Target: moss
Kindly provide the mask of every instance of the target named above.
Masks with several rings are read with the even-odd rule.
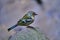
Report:
[[[49,40],[45,35],[38,30],[36,31],[32,29],[27,28],[26,30],[23,30],[13,36],[12,36],[10,40]],[[36,29],[37,29],[37,28],[36,27]]]

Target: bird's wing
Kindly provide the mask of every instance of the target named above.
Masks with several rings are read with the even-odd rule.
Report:
[[[19,25],[24,25],[22,26],[27,25],[28,25],[32,23],[33,22],[33,18],[32,20],[31,16],[28,16],[27,14],[23,16],[18,22]]]
[[[22,18],[21,23],[28,23],[34,21],[31,19],[23,19]]]
[[[18,25],[25,26],[29,25],[34,22],[33,21],[32,19],[31,19],[22,19],[18,21]]]
[[[24,17],[23,15],[22,21],[24,21],[26,23],[32,22],[33,20],[31,15],[30,17],[27,13]]]

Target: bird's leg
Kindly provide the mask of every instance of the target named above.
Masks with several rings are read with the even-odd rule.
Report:
[[[27,28],[30,28],[36,31],[37,31],[36,28],[35,28],[32,26],[27,26]]]
[[[29,28],[33,28],[35,27],[29,26],[26,27]]]

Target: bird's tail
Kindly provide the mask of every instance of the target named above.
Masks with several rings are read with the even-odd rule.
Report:
[[[9,32],[11,30],[18,26],[17,24],[13,26],[9,28],[8,29]]]

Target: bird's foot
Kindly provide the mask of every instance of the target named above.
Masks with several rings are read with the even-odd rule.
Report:
[[[32,26],[28,26],[26,27],[37,31],[36,28],[35,28]]]

